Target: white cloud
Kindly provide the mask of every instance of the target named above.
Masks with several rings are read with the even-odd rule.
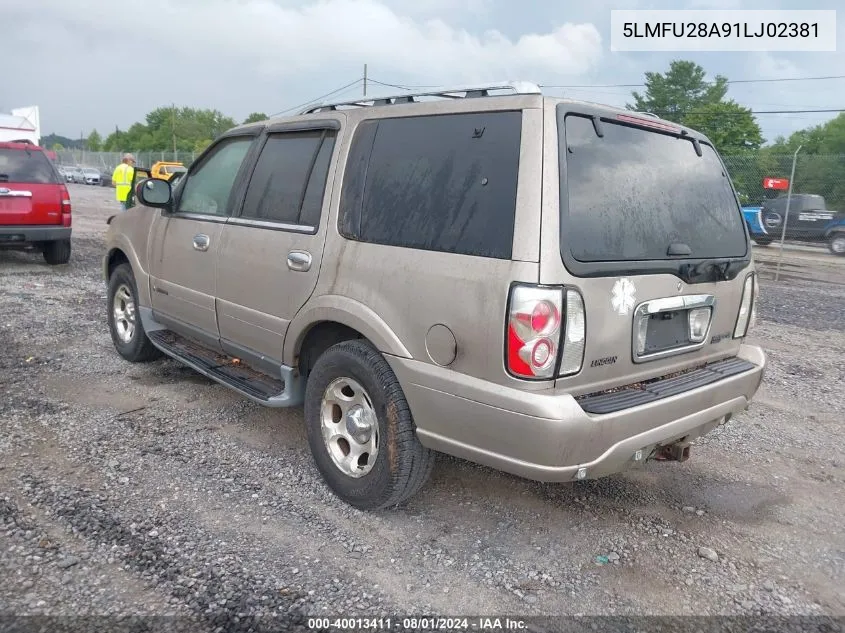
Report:
[[[479,35],[454,27],[442,19],[416,19],[403,16],[378,0],[321,0],[297,7],[285,7],[268,0],[182,0],[145,0],[143,11],[133,12],[124,29],[115,23],[115,12],[102,10],[102,0],[77,0],[72,3],[54,1],[49,19],[41,7],[37,18],[70,25],[82,38],[94,31],[102,38],[111,30],[111,46],[118,37],[124,47],[141,48],[152,59],[166,54],[178,56],[181,64],[242,64],[244,74],[256,67],[263,73],[285,78],[304,72],[325,72],[328,65],[351,59],[377,62],[386,71],[435,77],[446,73],[459,80],[532,72],[544,75],[579,74],[593,67],[602,56],[602,39],[595,25],[563,23],[546,33],[528,33],[512,39],[495,30]]]

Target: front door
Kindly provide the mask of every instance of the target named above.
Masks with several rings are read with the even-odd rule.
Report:
[[[222,230],[234,204],[236,184],[249,150],[255,140],[255,136],[236,136],[222,139],[190,170],[180,188],[172,213],[163,212],[154,222],[150,243],[151,299],[155,318],[175,331],[216,347],[220,344],[215,308],[215,268]]]
[[[284,339],[289,323],[313,291],[319,274],[326,223],[320,221],[329,203],[329,195],[324,195],[332,161],[336,133],[334,129],[314,129],[274,133],[271,127],[247,187],[242,210],[223,227],[217,265],[217,314],[222,348],[229,353],[251,357],[267,370],[281,362]]]

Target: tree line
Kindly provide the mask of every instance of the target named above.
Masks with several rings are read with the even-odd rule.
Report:
[[[690,61],[673,61],[666,73],[646,73],[644,94],[633,93],[633,103],[626,106],[632,110],[647,111],[702,132],[711,140],[722,155],[743,204],[760,204],[765,198],[783,194],[782,192],[762,189],[762,180],[769,177],[789,178],[791,170],[793,153],[800,147],[793,187],[795,193],[814,193],[824,196],[829,208],[845,208],[845,112],[824,123],[795,132],[787,138],[780,136],[767,145],[752,111],[726,98],[728,79],[718,75],[711,81],[707,81],[704,69]]]

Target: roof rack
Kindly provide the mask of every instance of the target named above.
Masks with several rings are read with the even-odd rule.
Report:
[[[438,97],[448,99],[473,98],[480,97],[499,96],[501,95],[489,94],[494,91],[510,91],[509,94],[542,94],[540,87],[532,82],[515,81],[491,84],[446,88],[422,92],[406,92],[401,94],[334,102],[323,102],[308,106],[299,112],[299,114],[315,113],[327,110],[336,110],[340,107],[361,107],[391,105],[406,103],[415,103],[419,97]]]
[[[639,114],[653,118],[660,118],[658,115],[653,113],[644,111],[641,111],[637,113]]]

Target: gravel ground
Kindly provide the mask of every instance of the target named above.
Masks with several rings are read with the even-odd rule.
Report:
[[[114,209],[111,190],[71,186],[76,213],[72,263],[49,269],[38,254],[0,253],[0,588],[0,614],[87,615],[180,615],[204,628],[307,627],[306,616],[403,614],[580,615],[845,615],[845,545],[841,509],[845,504],[845,444],[842,433],[845,335],[845,285],[764,281],[756,340],[767,349],[771,365],[757,400],[748,411],[695,444],[690,461],[680,464],[649,463],[644,469],[602,480],[563,485],[538,484],[441,455],[430,483],[402,509],[364,514],[338,501],[321,482],[308,453],[301,410],[265,410],[168,359],[144,365],[129,365],[114,352],[105,323],[105,292],[100,263],[106,218]]]

